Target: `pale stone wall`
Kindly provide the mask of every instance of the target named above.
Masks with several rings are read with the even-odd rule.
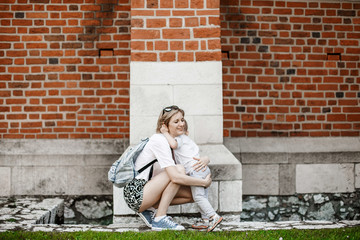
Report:
[[[224,143],[242,163],[243,171],[243,195],[293,195],[299,193],[339,193],[354,192],[356,188],[360,188],[360,138],[356,137],[350,137],[346,138],[267,138],[263,139],[259,138],[225,138]]]
[[[1,196],[20,195],[106,195],[112,193],[112,185],[107,179],[107,173],[111,165],[120,155],[128,145],[128,140],[52,140],[5,140],[0,140],[0,180],[2,187],[0,194]]]
[[[222,143],[222,93],[221,62],[214,61],[212,62],[131,62],[130,103],[130,144],[135,144],[143,138],[148,137],[154,134],[158,117],[162,109],[167,106],[175,104],[184,109],[189,128],[190,136],[197,144]]]

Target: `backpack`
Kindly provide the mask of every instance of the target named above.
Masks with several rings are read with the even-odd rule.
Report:
[[[145,170],[152,165],[157,161],[156,159],[152,161],[137,171],[135,169],[135,162],[139,155],[142,151],[149,140],[149,138],[141,140],[141,142],[135,146],[127,148],[124,153],[120,157],[120,158],[113,163],[108,173],[108,180],[112,182],[114,186],[119,187],[119,188],[123,187],[137,176],[137,175]],[[151,178],[152,174],[152,167],[149,175],[149,179]]]

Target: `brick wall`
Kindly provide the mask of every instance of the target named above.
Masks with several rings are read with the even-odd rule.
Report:
[[[257,1],[222,0],[221,5],[221,24],[223,72],[224,137],[306,136],[359,136],[360,128],[360,79],[359,75],[360,63],[360,3],[355,1]]]
[[[218,5],[218,0],[197,1],[191,0],[146,0],[132,1],[132,7],[129,0],[64,0],[60,1],[44,0],[0,0],[0,138],[129,138],[129,80],[130,40],[132,36],[132,61],[206,61],[220,60]],[[301,1],[258,1],[220,0],[223,72],[224,137],[301,136],[359,136],[360,126],[360,79],[359,74],[360,62],[360,4],[355,1]],[[132,23],[132,33],[130,38],[130,19]]]
[[[78,0],[64,0],[60,1],[46,0],[0,0],[0,138],[129,138],[129,73],[130,51],[130,0],[96,0],[92,1]]]
[[[204,61],[221,61],[220,42],[219,0],[178,0],[174,1],[166,0],[140,0],[138,1],[132,1],[131,8],[132,29],[131,32],[131,61],[175,62]]]

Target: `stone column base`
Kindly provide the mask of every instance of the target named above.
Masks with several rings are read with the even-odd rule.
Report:
[[[206,155],[210,157],[211,161],[209,166],[211,170],[213,182],[209,189],[209,201],[217,212],[222,213],[240,213],[242,208],[242,168],[240,163],[223,144],[215,144],[213,145],[200,145],[200,155]],[[123,189],[114,187],[113,189],[114,201],[114,223],[116,219],[125,215],[132,215],[136,213],[128,208],[123,198]],[[168,213],[171,214],[191,214],[199,212],[195,203],[186,204],[170,207]]]

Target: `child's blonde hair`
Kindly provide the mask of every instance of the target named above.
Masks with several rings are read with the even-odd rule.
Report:
[[[188,132],[188,125],[186,120],[184,118],[184,131],[185,133]]]
[[[172,116],[173,116],[179,112],[181,112],[183,116],[185,116],[185,112],[177,106],[175,105],[171,105],[173,106],[166,107],[162,110],[160,114],[157,122],[156,133],[160,133],[160,129],[162,125],[163,124],[165,124],[168,128],[170,120]]]

